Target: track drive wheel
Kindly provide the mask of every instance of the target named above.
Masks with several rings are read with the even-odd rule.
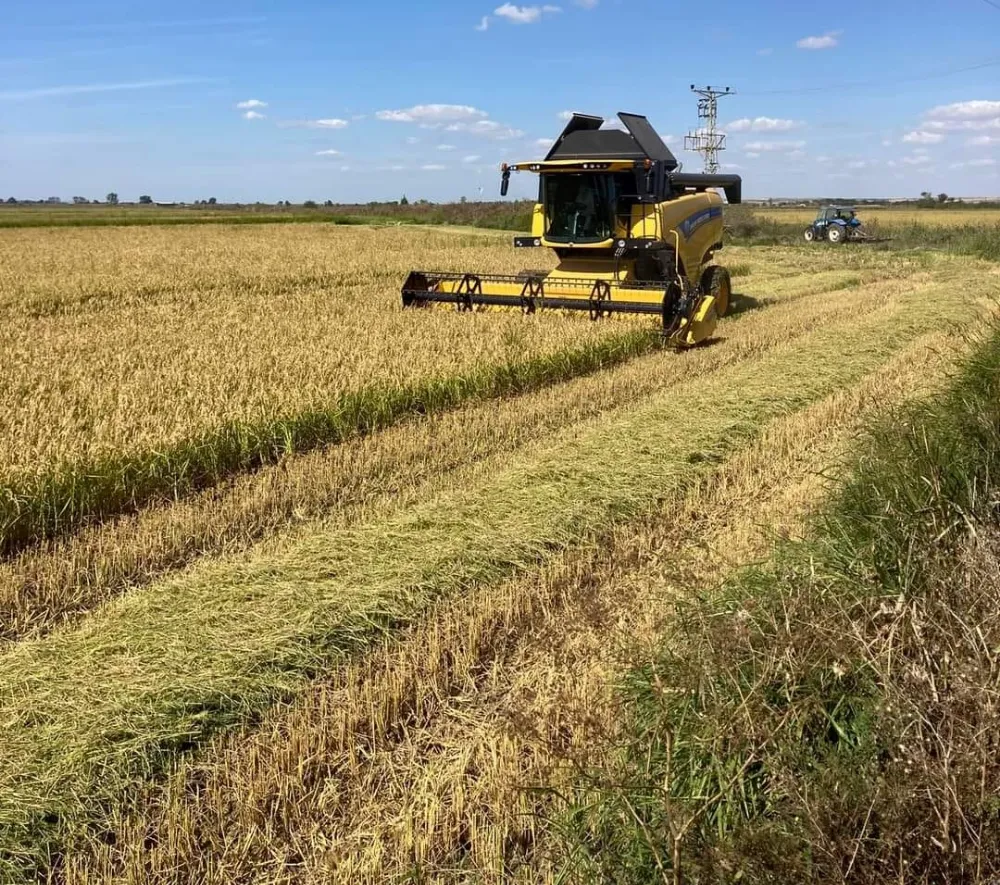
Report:
[[[715,300],[715,311],[719,318],[725,317],[731,308],[732,300],[732,291],[731,278],[727,268],[717,265],[711,265],[704,270],[701,277],[700,286],[703,294],[713,296]]]
[[[804,235],[804,239],[808,242],[814,242],[816,238],[816,233],[814,227],[810,227],[805,230]]]

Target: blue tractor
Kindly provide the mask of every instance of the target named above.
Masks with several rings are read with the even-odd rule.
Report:
[[[804,233],[805,241],[812,242],[825,240],[837,244],[851,240],[862,240],[868,238],[863,230],[861,221],[857,218],[855,208],[850,206],[828,206],[820,209],[816,218]]]

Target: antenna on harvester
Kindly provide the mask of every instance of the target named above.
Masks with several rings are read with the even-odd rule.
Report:
[[[698,116],[703,122],[702,126],[685,136],[685,149],[697,152],[704,157],[704,173],[715,174],[719,171],[719,154],[726,149],[726,135],[717,129],[718,114],[717,116],[718,98],[737,94],[728,86],[723,90],[714,90],[709,86],[698,88],[692,84],[690,90],[698,95]]]

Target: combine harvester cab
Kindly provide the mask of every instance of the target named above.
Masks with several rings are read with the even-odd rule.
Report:
[[[514,238],[515,248],[553,248],[560,262],[550,273],[526,271],[515,276],[421,271],[411,271],[401,291],[404,308],[437,303],[454,304],[459,311],[482,306],[514,307],[531,314],[541,309],[586,310],[593,321],[617,313],[647,314],[660,318],[664,335],[677,346],[692,346],[710,337],[731,306],[732,294],[729,272],[711,261],[723,244],[723,198],[713,189],[722,188],[729,203],[741,202],[740,176],[680,173],[678,162],[645,117],[622,113],[618,115],[626,130],[602,129],[603,118],[575,114],[544,160],[502,166],[501,195],[506,196],[511,172],[539,173],[539,197],[533,213],[531,236]]]

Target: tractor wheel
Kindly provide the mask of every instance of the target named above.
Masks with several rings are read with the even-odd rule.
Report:
[[[804,235],[805,240],[810,243],[815,241],[816,237],[816,233],[814,227],[810,227],[805,230]]]
[[[713,265],[706,268],[701,277],[700,286],[703,294],[713,296],[715,300],[715,307],[716,313],[719,318],[725,317],[731,308],[732,296],[732,287],[729,271],[723,266]]]
[[[827,237],[830,243],[838,244],[844,242],[845,238],[845,229],[839,225],[831,224],[828,229],[827,233]]]

